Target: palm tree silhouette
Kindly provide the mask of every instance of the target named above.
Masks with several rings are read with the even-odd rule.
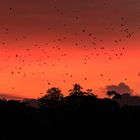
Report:
[[[73,89],[70,89],[69,92],[70,92],[69,96],[83,96],[84,94],[85,93],[81,90],[84,89],[79,85],[81,84],[74,84],[73,87]]]

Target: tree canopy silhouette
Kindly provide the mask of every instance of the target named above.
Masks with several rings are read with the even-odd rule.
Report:
[[[42,97],[38,100],[42,103],[53,102],[59,102],[64,96],[59,88],[53,87],[49,89],[48,89],[46,94]]]
[[[81,84],[74,84],[73,87],[73,89],[70,89],[69,92],[70,92],[69,96],[83,96],[84,94],[85,93],[81,90],[84,89],[79,85]]]
[[[83,89],[80,84],[74,84],[73,87],[73,89],[71,89],[70,88],[69,93],[70,91],[69,96],[92,96],[97,97],[97,96],[93,94],[93,90],[91,89],[87,89],[87,91],[86,92],[81,90]]]
[[[114,96],[118,93],[117,92],[113,90],[111,91],[107,91],[107,93],[106,94],[110,97]]]
[[[113,99],[121,99],[121,95],[115,91],[113,90],[111,91],[107,91],[107,93],[106,94]]]
[[[97,95],[94,94],[92,89],[87,89],[85,93],[84,91],[84,95],[87,96],[91,96],[97,98]]]

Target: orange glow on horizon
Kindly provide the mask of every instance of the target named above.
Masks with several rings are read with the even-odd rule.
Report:
[[[2,55],[1,64],[1,79],[0,90],[3,93],[9,93],[13,95],[17,95],[22,97],[35,98],[40,97],[42,92],[44,93],[49,88],[55,86],[61,88],[65,95],[67,95],[69,89],[71,89],[74,83],[80,83],[84,89],[92,88],[96,94],[100,97],[104,97],[105,85],[117,84],[123,82],[127,83],[131,88],[135,90],[135,94],[140,92],[138,84],[140,80],[138,76],[140,66],[139,63],[136,63],[139,58],[139,53],[136,49],[130,50],[132,49],[126,51],[122,49],[122,56],[115,56],[115,54],[121,52],[116,49],[115,52],[110,52],[109,56],[104,54],[104,52],[109,52],[109,50],[102,51],[98,50],[91,49],[87,51],[80,48],[75,49],[70,47],[64,48],[60,48],[64,51],[54,49],[50,47],[41,49],[37,49],[31,48],[28,51],[27,48],[17,49],[12,50],[12,49],[5,53],[1,49],[1,57]],[[87,60],[89,56],[89,58],[85,65],[84,60],[87,53]],[[108,58],[111,56],[111,60]],[[10,58],[7,57],[10,56]],[[100,75],[103,74],[103,76]],[[50,83],[50,85],[47,84]]]
[[[67,96],[69,88],[71,90],[73,83],[79,83],[84,89],[91,88],[100,97],[104,97],[105,87],[112,84],[117,85],[122,82],[124,82],[134,90],[134,94],[140,95],[140,88],[139,84],[140,80],[140,65],[139,61],[140,57],[140,43],[139,39],[140,29],[140,24],[139,12],[140,2],[133,0],[133,2],[128,2],[128,0],[123,0],[113,1],[109,0],[105,2],[97,0],[91,1],[93,0],[67,1],[63,0],[57,1],[56,0],[50,1],[29,1],[27,5],[26,1],[21,0],[17,2],[13,2],[10,0],[1,0],[0,9],[0,20],[1,18],[0,27],[0,78],[1,76],[0,85],[0,93],[10,94],[11,95],[32,98],[36,98],[40,96],[49,88],[55,86],[61,88],[63,93]]]

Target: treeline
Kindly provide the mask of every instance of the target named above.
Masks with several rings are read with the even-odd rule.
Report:
[[[102,99],[98,99],[91,89],[86,90],[88,91],[83,91],[81,86],[79,84],[75,84],[73,89],[69,90],[69,96],[64,97],[59,88],[54,87],[49,89],[45,95],[40,98],[36,100],[30,99],[26,99],[22,101],[18,101],[10,100],[8,101],[4,99],[0,100],[0,121],[1,119],[0,128],[0,138],[3,139],[12,139],[10,138],[18,139],[22,138],[26,139],[28,138],[33,139],[37,138],[40,139],[44,139],[56,137],[66,138],[64,139],[80,137],[79,138],[85,137],[87,138],[89,137],[93,139],[96,137],[101,138],[101,137],[108,138],[112,138],[112,135],[119,139],[123,137],[127,138],[130,137],[134,138],[137,134],[140,128],[140,106],[127,106],[129,105],[120,106],[118,102],[114,99],[121,100],[122,96],[124,96],[114,91],[108,91],[107,95],[113,99],[108,98]]]

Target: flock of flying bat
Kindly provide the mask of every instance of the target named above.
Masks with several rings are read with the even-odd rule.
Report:
[[[118,48],[120,49],[119,53],[115,53],[115,50],[111,49],[109,53],[105,46],[103,46],[104,39],[99,39],[93,32],[89,32],[88,29],[84,28],[85,29],[82,29],[78,32],[73,33],[73,36],[78,36],[82,34],[90,38],[90,42],[92,45],[92,52],[88,45],[83,45],[85,40],[81,39],[73,43],[73,46],[77,48],[83,48],[83,50],[87,51],[87,54],[79,57],[83,57],[83,65],[87,65],[90,60],[94,57],[98,57],[101,55],[105,55],[110,62],[114,56],[118,58],[121,58],[125,52],[125,47]],[[52,55],[47,54],[47,49],[45,48],[51,48],[53,53],[54,50],[60,56],[55,59],[59,62],[69,55],[69,54],[63,52],[63,48],[61,48],[61,45],[65,44],[69,38],[68,36],[63,36],[63,37],[56,39],[52,40],[51,44],[45,42],[37,43],[34,44],[33,47],[38,49],[40,53],[40,57],[36,61],[35,59],[36,64],[40,67],[46,65],[47,68],[48,63],[46,59],[52,60],[51,59]],[[13,68],[10,73],[13,76],[17,74],[22,76],[24,78],[29,75],[33,75],[31,76],[38,74],[35,72],[24,73],[24,67],[29,67],[33,64],[28,63],[28,58],[33,56],[32,55],[32,47],[30,48],[31,47],[24,49],[24,54],[26,55],[20,54],[15,54],[15,56],[12,56],[8,55],[5,61],[9,61],[12,57],[15,57],[18,62],[19,65]],[[120,31],[122,35],[123,33],[123,39],[120,38],[113,41],[116,44],[123,42],[124,38],[128,39],[132,38],[135,34],[135,32],[130,30],[126,24],[125,26],[124,20],[125,22],[125,17],[120,17]],[[68,67],[69,69],[71,68],[67,65],[69,64],[64,64],[65,72],[62,74],[64,79],[63,81],[64,83],[66,82],[68,78],[73,78],[73,75],[68,72]],[[47,73],[43,71],[44,72],[39,72],[39,75],[43,75],[44,76],[43,81],[47,82],[48,85],[52,85],[49,79],[45,78],[45,74],[47,77]],[[106,27],[105,30],[109,30],[110,31],[115,32],[115,27]],[[73,20],[76,21],[78,20],[80,23],[80,17],[74,15]],[[9,35],[10,29],[8,28],[4,28],[5,32],[5,34]],[[58,13],[62,14],[62,11],[55,6],[54,8]],[[65,22],[62,27],[65,28],[69,30],[68,26]],[[23,39],[28,39],[28,35],[24,36],[26,35],[22,36]],[[6,43],[7,42],[2,42],[1,46],[5,47]],[[14,10],[13,8],[9,8],[10,12],[14,13],[13,12]],[[50,64],[55,68],[58,65],[53,63],[54,64]],[[87,77],[83,77],[84,81],[89,79]],[[16,37],[15,41],[19,41],[21,39],[17,38]],[[104,77],[104,74],[99,74],[99,76]],[[110,52],[112,52],[113,56],[110,55]],[[140,30],[140,26],[136,29]],[[4,52],[8,53],[8,49]],[[140,77],[140,73],[138,73],[138,77]],[[108,77],[108,81],[112,80]],[[51,30],[51,27],[49,27],[48,30]],[[124,80],[128,80],[126,77]],[[107,3],[103,4],[106,5],[106,4]],[[103,47],[98,47],[101,46]]]

